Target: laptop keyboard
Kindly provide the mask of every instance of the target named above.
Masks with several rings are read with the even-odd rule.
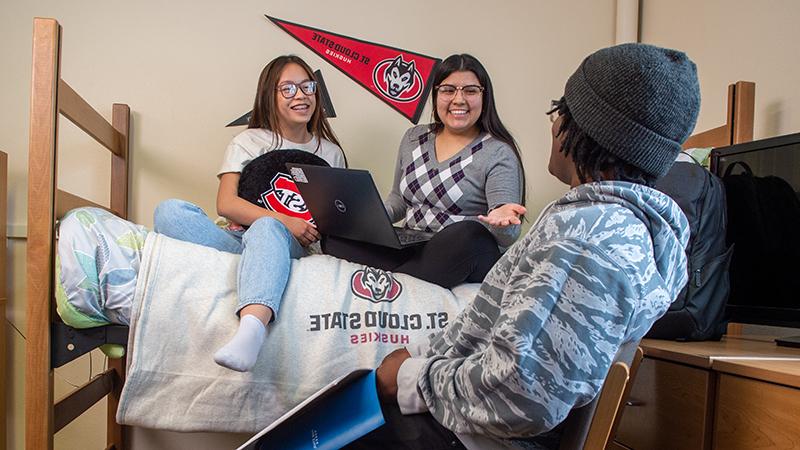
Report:
[[[395,227],[394,229],[401,244],[405,245],[407,244],[423,242],[430,240],[434,233],[427,232],[405,228]]]

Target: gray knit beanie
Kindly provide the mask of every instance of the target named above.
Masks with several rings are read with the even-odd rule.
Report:
[[[667,173],[686,139],[694,128],[700,107],[700,94],[695,64],[683,52],[644,44],[623,44],[600,50],[588,56],[566,83],[564,98],[573,118],[579,127],[599,144],[616,156],[650,174],[660,177]]]

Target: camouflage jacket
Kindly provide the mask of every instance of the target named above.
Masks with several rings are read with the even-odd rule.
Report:
[[[466,444],[470,436],[499,440],[533,437],[550,430],[563,421],[571,410],[590,402],[599,391],[616,352],[623,343],[639,340],[665,311],[687,281],[685,249],[689,234],[688,222],[676,203],[660,192],[641,185],[619,182],[598,182],[577,186],[547,208],[525,237],[508,250],[485,279],[474,301],[443,331],[431,336],[427,345],[411,350],[412,357],[404,362],[400,370],[398,400],[404,414],[428,409],[439,422],[459,435]],[[410,377],[416,382],[411,389],[401,381]]]

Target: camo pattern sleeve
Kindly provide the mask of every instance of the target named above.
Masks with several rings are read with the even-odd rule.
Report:
[[[686,283],[684,250],[688,237],[687,221],[674,201],[647,187],[598,183],[573,189],[546,212],[525,237],[504,254],[486,278],[473,302],[444,331],[432,336],[425,353],[408,361],[421,363],[416,385],[429,410],[444,426],[457,433],[486,435],[496,438],[527,438],[547,432],[563,421],[572,409],[590,402],[599,391],[620,345],[640,339]]]
[[[618,347],[621,343],[638,297],[623,269],[587,244],[579,241],[565,240],[534,248],[517,245],[504,256],[486,280],[475,300],[438,339],[434,340],[419,386],[430,411],[443,425],[457,433],[475,433],[503,437],[533,436],[550,430],[563,420],[573,407],[589,402],[599,390]],[[487,330],[487,321],[494,325]]]

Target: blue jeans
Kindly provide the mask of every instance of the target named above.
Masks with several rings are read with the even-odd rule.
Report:
[[[277,317],[283,294],[287,285],[291,267],[291,258],[297,259],[306,255],[305,250],[281,222],[270,217],[259,218],[245,231],[227,231],[217,226],[197,205],[181,200],[171,199],[158,204],[154,214],[154,231],[176,239],[194,243],[231,253],[241,254],[238,272],[238,299],[237,314],[244,306],[258,304],[272,308],[273,318]]]

